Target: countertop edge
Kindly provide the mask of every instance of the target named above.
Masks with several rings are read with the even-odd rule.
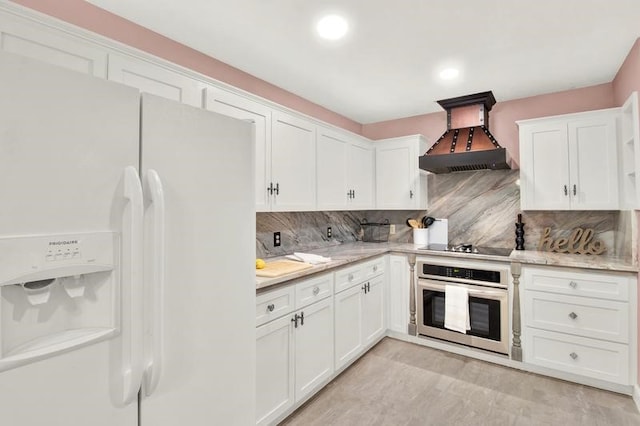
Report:
[[[517,251],[513,250],[509,256],[475,255],[471,257],[465,254],[424,250],[415,245],[407,243],[378,243],[374,245],[370,243],[351,243],[315,250],[309,250],[308,252],[333,258],[329,263],[314,265],[313,267],[278,277],[270,278],[256,277],[256,291],[262,291],[273,288],[278,285],[324,272],[343,266],[355,263],[386,254],[414,254],[418,256],[432,256],[481,260],[509,263],[517,263],[546,266],[565,267],[628,273],[638,273],[638,266],[617,258],[605,258],[586,255],[574,255],[532,251]],[[284,259],[284,256],[269,258],[270,261]]]

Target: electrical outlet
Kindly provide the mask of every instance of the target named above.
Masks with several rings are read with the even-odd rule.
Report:
[[[327,227],[327,231],[326,235],[328,239],[332,238],[332,228],[333,227],[329,226]]]
[[[394,235],[396,232],[395,224],[391,224],[389,228],[389,233],[390,235]]]
[[[279,247],[281,244],[281,233],[279,232],[274,232],[273,239],[274,247]]]

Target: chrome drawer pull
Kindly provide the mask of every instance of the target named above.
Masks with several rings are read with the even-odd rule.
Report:
[[[569,315],[570,318],[574,320],[577,318],[577,314],[576,314],[573,312],[572,311]]]
[[[269,304],[267,307],[267,311],[269,312],[273,312],[275,308],[275,305],[273,304]]]
[[[570,355],[570,356],[573,360],[577,359],[578,355],[574,352],[573,351]]]
[[[575,289],[577,287],[577,283],[573,281],[572,280],[569,284],[569,286]]]
[[[318,286],[315,286],[312,291],[314,296],[317,296],[319,294],[320,290]]]
[[[352,281],[354,277],[353,278],[353,274],[349,274],[348,276],[348,280],[351,281]]]
[[[373,271],[376,272],[378,268],[377,265],[374,265],[373,267]]]

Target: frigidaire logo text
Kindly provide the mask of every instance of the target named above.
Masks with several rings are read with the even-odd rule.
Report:
[[[61,241],[55,241],[49,242],[50,247],[51,246],[64,245],[78,244],[78,240],[65,240]]]

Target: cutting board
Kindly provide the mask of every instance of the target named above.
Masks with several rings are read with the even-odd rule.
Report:
[[[309,268],[314,266],[308,263],[294,261],[288,260],[277,260],[279,261],[268,262],[263,269],[256,269],[256,274],[257,276],[273,278],[288,274]]]

